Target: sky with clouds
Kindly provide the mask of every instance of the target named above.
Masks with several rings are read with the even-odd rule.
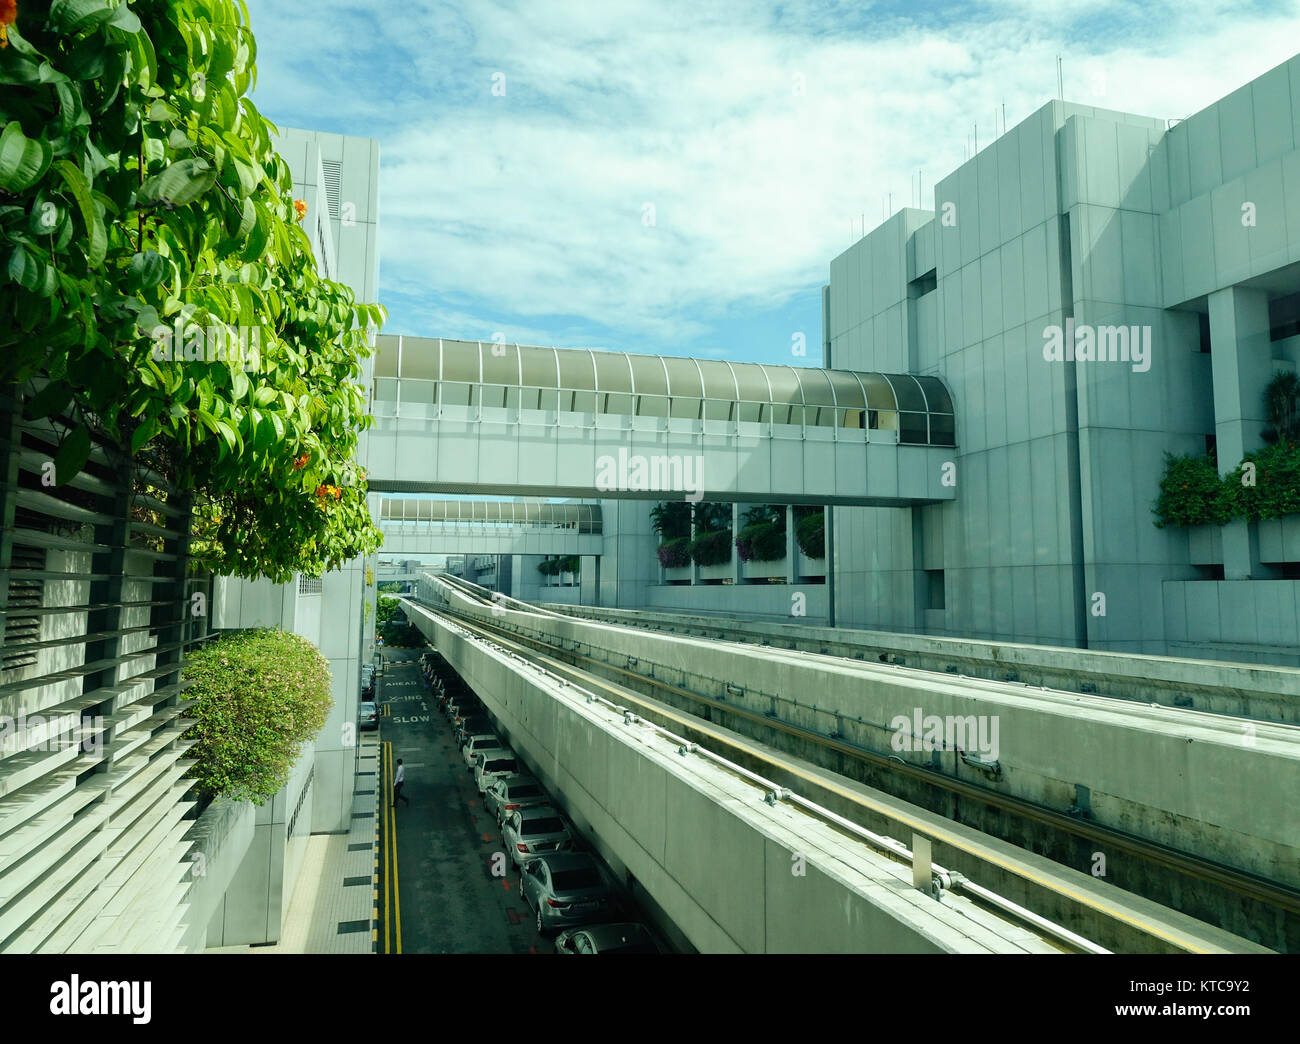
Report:
[[[1001,124],[1014,125],[1056,95],[1059,53],[1067,100],[1160,117],[1185,117],[1292,56],[1300,46],[1300,0],[1271,3],[1054,0],[763,3],[758,0],[465,1],[362,0],[316,7],[286,0],[247,0],[258,45],[257,105],[274,123],[377,138],[381,144],[381,299],[391,313],[386,332],[489,340],[499,330],[511,341],[770,362],[820,362],[821,288],[832,258],[893,209],[914,204],[917,170],[930,208],[934,181],[964,162],[976,127],[982,148]],[[808,358],[790,357],[797,333],[807,337]]]

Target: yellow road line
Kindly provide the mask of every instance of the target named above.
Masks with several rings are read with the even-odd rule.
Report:
[[[397,836],[395,816],[395,807],[390,807],[390,812],[393,886],[396,953],[402,954],[402,943],[400,913],[400,891],[397,852]]]
[[[390,927],[389,906],[390,872],[388,857],[388,845],[384,844],[384,954],[390,953]],[[390,829],[388,821],[389,803],[388,795],[390,791],[388,780],[389,744],[386,740],[383,744],[381,779],[383,785],[380,796],[381,806],[384,810],[382,814],[386,830]]]

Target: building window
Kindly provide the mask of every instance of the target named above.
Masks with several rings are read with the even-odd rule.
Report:
[[[1198,313],[1199,327],[1199,352],[1205,354],[1211,354],[1210,323],[1208,313]]]
[[[918,298],[932,292],[937,289],[937,269],[931,269],[930,271],[911,281],[908,285],[908,295],[912,298]]]
[[[928,608],[932,610],[946,610],[945,570],[926,570],[928,594]]]

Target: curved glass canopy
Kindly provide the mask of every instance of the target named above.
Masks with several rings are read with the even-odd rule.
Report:
[[[380,335],[375,371],[377,400],[398,399],[397,379],[401,380],[400,401],[593,413],[898,431],[899,443],[955,446],[955,420],[952,399],[939,378],[637,354],[586,349],[564,349],[510,344]]]
[[[546,526],[569,528],[581,533],[600,533],[602,529],[601,506],[593,503],[559,503],[540,500],[451,500],[380,497],[378,511],[380,522],[467,523]]]

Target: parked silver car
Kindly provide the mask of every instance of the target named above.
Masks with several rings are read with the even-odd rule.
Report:
[[[539,933],[545,935],[553,929],[602,921],[615,909],[614,895],[605,881],[595,860],[589,855],[582,853],[561,852],[536,857],[523,868],[521,887],[525,900],[536,911],[536,925]]]
[[[514,756],[509,750],[497,751],[484,751],[476,755],[474,769],[475,784],[480,794],[484,793],[489,785],[502,776],[518,774],[519,765]]]
[[[484,808],[501,823],[506,815],[519,809],[528,808],[549,804],[550,799],[538,781],[525,773],[496,778],[484,792]]]
[[[503,840],[515,864],[521,867],[540,854],[570,850],[573,846],[573,836],[555,809],[547,805],[517,810],[508,814],[502,822]]]
[[[644,925],[633,922],[624,923],[591,925],[567,930],[560,933],[555,939],[555,953],[565,955],[626,954],[657,954],[661,952],[652,935]]]
[[[492,734],[477,734],[470,737],[462,749],[462,755],[466,763],[467,771],[472,771],[475,755],[483,751],[490,750],[505,751],[505,744],[500,738]]]
[[[374,702],[366,701],[359,704],[358,715],[359,727],[363,730],[376,729],[379,727],[378,720],[377,707]]]

